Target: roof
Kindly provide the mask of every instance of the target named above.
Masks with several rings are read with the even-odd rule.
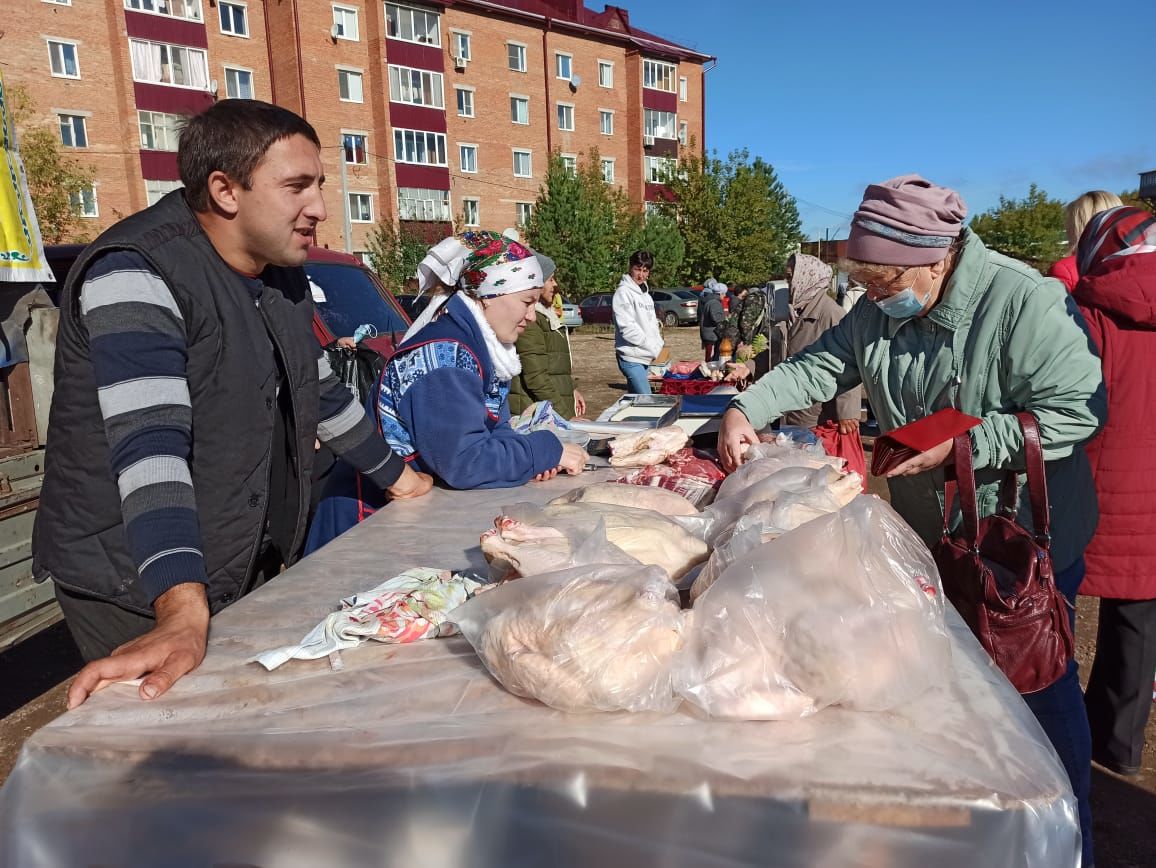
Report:
[[[630,24],[628,10],[607,4],[601,13],[588,8],[578,0],[442,0],[448,6],[465,6],[500,12],[514,16],[549,19],[553,27],[570,25],[579,30],[593,30],[603,37],[632,44],[645,53],[701,62],[712,61],[714,57],[637,28]]]

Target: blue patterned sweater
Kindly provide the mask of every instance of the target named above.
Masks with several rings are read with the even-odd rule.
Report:
[[[416,468],[436,475],[454,489],[515,487],[525,483],[538,474],[557,466],[563,450],[560,441],[547,430],[526,435],[516,433],[509,427],[508,384],[499,381],[495,375],[483,335],[468,307],[456,296],[448,302],[440,316],[405,343],[386,366],[378,394],[377,413],[382,432],[394,452],[411,461]]]

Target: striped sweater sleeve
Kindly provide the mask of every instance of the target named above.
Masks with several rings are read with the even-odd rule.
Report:
[[[128,547],[151,602],[177,584],[192,582],[207,583],[194,490],[188,463],[191,447],[191,406],[186,375],[188,353],[185,322],[168,286],[137,253],[118,251],[101,255],[91,266],[81,290],[80,313],[89,336],[90,356],[110,452],[111,469],[118,484]]]
[[[377,433],[365,410],[335,375],[323,350],[318,347],[318,367],[320,395],[318,438],[349,464],[369,478],[383,490],[394,484],[404,470],[405,463],[401,457],[392,452],[382,436]]]

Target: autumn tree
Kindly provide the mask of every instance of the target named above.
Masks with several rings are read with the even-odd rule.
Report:
[[[1023,261],[1044,272],[1067,253],[1068,244],[1065,230],[1064,203],[1048,196],[1046,192],[1033,183],[1024,199],[1007,198],[1001,195],[997,206],[973,218],[969,226],[983,239],[987,246],[1013,258]]]

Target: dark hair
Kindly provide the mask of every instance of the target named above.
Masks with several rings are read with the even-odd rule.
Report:
[[[631,254],[629,261],[629,267],[644,267],[652,270],[654,260],[652,254],[648,251],[642,249]]]
[[[277,142],[295,135],[302,135],[320,148],[320,141],[313,127],[298,115],[284,108],[257,100],[228,99],[218,102],[202,113],[191,118],[183,125],[179,138],[178,159],[179,175],[185,189],[185,198],[191,208],[198,212],[209,211],[208,178],[214,172],[219,170],[249,190],[254,171],[270,147]]]

